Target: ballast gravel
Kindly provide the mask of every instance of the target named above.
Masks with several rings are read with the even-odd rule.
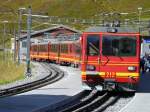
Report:
[[[2,90],[12,88],[17,86],[22,85],[33,82],[37,80],[39,80],[49,75],[49,71],[45,68],[44,69],[44,65],[43,67],[40,63],[36,62],[32,62],[33,66],[31,70],[31,74],[32,73],[30,77],[25,77],[24,79],[18,80],[14,82],[3,85],[0,85],[0,90]]]
[[[105,108],[107,109],[102,112],[118,112],[130,102],[134,97],[130,97],[126,98],[120,98],[115,104],[110,106],[107,108]]]

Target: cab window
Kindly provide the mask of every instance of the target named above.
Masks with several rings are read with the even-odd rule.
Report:
[[[100,39],[99,35],[88,35],[87,38],[87,55],[92,56],[98,56],[100,51],[99,45],[100,47],[99,42],[100,44]]]
[[[122,36],[117,36],[105,35],[104,37],[103,35],[102,46],[102,51],[103,55],[108,56],[136,56],[136,37]]]

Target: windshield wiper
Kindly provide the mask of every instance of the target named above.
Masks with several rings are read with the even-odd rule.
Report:
[[[93,49],[94,47],[94,51],[95,49],[98,53],[99,55],[99,49],[94,46],[90,41],[89,44],[90,44]]]

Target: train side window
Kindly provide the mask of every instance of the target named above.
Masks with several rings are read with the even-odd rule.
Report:
[[[58,46],[56,43],[55,48],[55,52],[57,52]]]
[[[55,44],[53,44],[52,48],[52,52],[55,52]]]
[[[75,50],[76,54],[80,55],[81,53],[81,49],[79,45],[75,45]]]
[[[43,46],[41,44],[40,46],[40,50],[42,53],[43,49]]]
[[[99,35],[88,35],[87,38],[87,55],[92,56],[98,56],[100,51],[100,47],[99,49],[100,43],[100,39]]]
[[[54,46],[54,52],[56,52],[56,43]]]
[[[52,47],[52,52],[55,52],[54,45],[55,47],[54,43]]]
[[[65,45],[61,44],[61,52],[64,53],[64,46]]]
[[[68,53],[68,46],[64,44],[62,44],[61,47],[61,52],[64,53]]]
[[[58,52],[56,50],[56,43],[54,46],[54,52]]]
[[[30,51],[34,51],[34,47],[32,45],[30,49],[32,50]]]
[[[53,48],[54,46],[53,51],[56,52],[55,49],[55,45],[54,44]]]
[[[41,52],[41,46],[39,44],[39,52]]]
[[[72,53],[72,45],[71,43],[69,49],[70,47],[70,53]]]
[[[53,43],[51,46],[51,50],[53,53]]]
[[[35,45],[34,47],[34,51],[36,52],[37,51],[37,47]]]
[[[34,51],[37,52],[38,48],[36,45]]]
[[[64,50],[63,53],[67,52],[66,51],[66,47],[67,46],[63,45],[64,46]]]
[[[34,45],[32,48],[32,51],[35,51],[36,47]]]
[[[68,45],[65,45],[65,53],[68,53]]]

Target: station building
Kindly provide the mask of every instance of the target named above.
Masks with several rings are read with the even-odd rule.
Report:
[[[141,57],[146,55],[150,55],[150,36],[142,36],[141,49]]]
[[[78,30],[71,28],[67,26],[61,25],[57,25],[59,26],[52,27],[45,29],[37,31],[31,33],[31,42],[34,43],[38,42],[38,43],[45,40],[50,40],[58,38],[62,38],[65,37],[65,38],[76,35],[78,36],[78,35],[82,33]],[[20,39],[17,39],[17,50],[20,45],[20,59],[26,59],[27,47],[27,33],[23,33],[23,34]]]

